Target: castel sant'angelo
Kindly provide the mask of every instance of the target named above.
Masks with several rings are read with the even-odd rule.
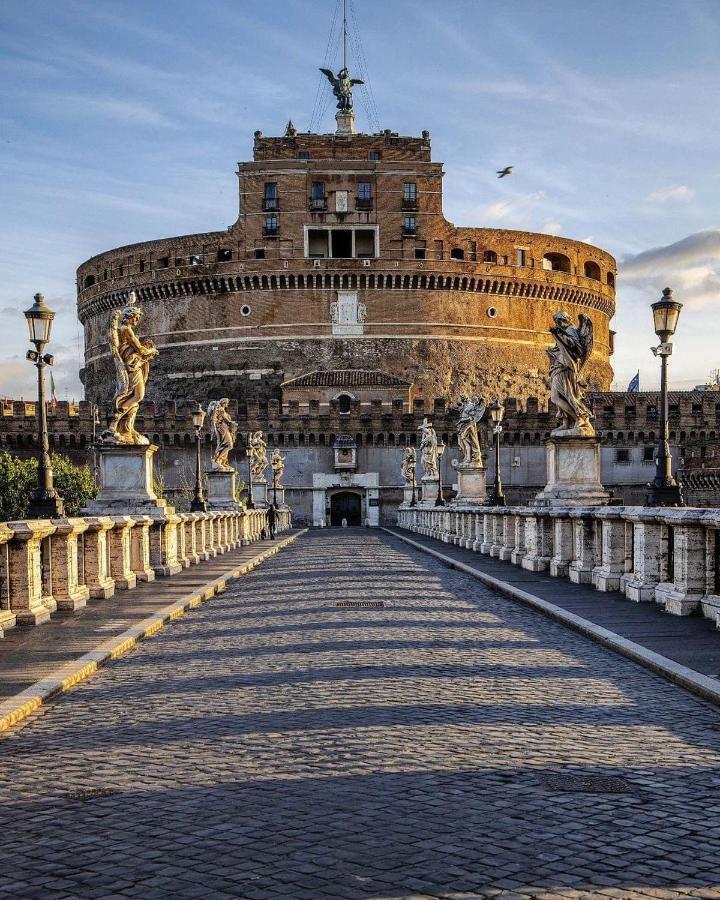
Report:
[[[388,130],[375,134],[356,133],[353,112],[340,115],[335,134],[300,133],[289,123],[282,136],[271,137],[255,131],[252,161],[238,164],[239,217],[228,229],[128,245],[96,255],[78,268],[78,312],[85,331],[85,365],[82,375],[88,399],[99,402],[112,397],[115,369],[107,338],[110,317],[134,288],[144,311],[143,330],[161,349],[149,386],[149,399],[282,399],[282,383],[314,371],[379,371],[411,383],[415,398],[456,397],[465,392],[522,398],[546,396],[548,327],[557,308],[590,316],[594,323],[595,346],[586,371],[594,389],[610,386],[616,263],[611,255],[585,243],[538,233],[453,225],[443,215],[443,165],[432,159],[430,133],[408,138]]]

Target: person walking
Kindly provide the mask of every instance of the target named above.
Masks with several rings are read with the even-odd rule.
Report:
[[[267,518],[270,539],[275,539],[277,516],[277,512],[275,506],[273,502],[268,509]]]

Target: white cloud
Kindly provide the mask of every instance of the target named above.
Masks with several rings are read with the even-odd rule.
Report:
[[[696,307],[720,303],[720,228],[712,228],[690,235],[669,245],[654,248],[621,261],[619,268],[623,282],[643,290],[658,292],[667,285],[673,288],[678,300]]]
[[[549,220],[542,225],[542,232],[546,234],[553,235],[558,235],[562,233],[563,228],[560,222]]]
[[[503,200],[499,200],[486,206],[477,212],[481,221],[487,221],[491,223],[499,220],[511,224],[516,221],[525,221],[527,212],[545,200],[546,195],[544,190],[523,195],[515,195]]]
[[[696,195],[694,190],[685,185],[679,185],[677,186],[659,189],[651,193],[646,197],[646,201],[651,203],[662,204],[675,201],[689,201]]]

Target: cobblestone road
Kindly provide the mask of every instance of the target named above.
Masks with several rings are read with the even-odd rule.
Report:
[[[443,897],[720,897],[720,716],[717,710],[635,666],[380,532],[328,530],[307,535],[204,607],[189,615],[56,702],[0,742],[0,896],[51,898],[119,897],[378,898]],[[385,602],[383,608],[336,605],[348,601]]]

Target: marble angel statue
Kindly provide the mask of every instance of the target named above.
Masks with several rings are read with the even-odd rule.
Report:
[[[150,444],[149,439],[135,430],[134,424],[140,404],[144,398],[149,372],[150,360],[159,354],[153,342],[149,340],[141,341],[134,332],[142,317],[142,310],[138,307],[136,293],[131,290],[127,306],[113,313],[110,326],[109,341],[115,362],[117,378],[116,391],[114,398],[114,411],[107,428],[100,437],[103,443],[141,446]]]
[[[549,331],[555,338],[556,344],[546,350],[550,359],[550,371],[549,376],[551,400],[557,409],[556,417],[561,424],[551,432],[555,436],[591,436],[595,434],[594,428],[591,422],[592,412],[585,402],[585,390],[587,385],[582,376],[583,369],[592,351],[593,343],[593,323],[585,314],[580,314],[577,327],[573,326],[568,315],[563,312],[557,312],[554,316],[554,324]]]
[[[478,432],[478,424],[484,414],[486,407],[485,401],[479,397],[470,398],[466,395],[461,395],[458,405],[459,416],[456,427],[458,439],[458,446],[462,454],[461,459],[453,461],[454,467],[467,466],[482,468],[482,458]]]
[[[235,471],[229,462],[228,457],[234,446],[238,428],[237,424],[232,418],[227,409],[229,402],[228,397],[219,400],[210,402],[207,410],[211,428],[211,434],[214,443],[214,447],[211,458],[213,470],[230,472]]]
[[[422,424],[418,428],[421,432],[420,454],[421,462],[423,469],[423,478],[432,479],[438,479],[438,441],[436,431],[430,422],[425,417]]]
[[[407,484],[411,484],[415,482],[416,460],[416,449],[413,447],[405,447],[401,468],[401,474],[404,478]]]
[[[275,449],[272,454],[270,462],[272,473],[273,471],[273,482],[277,487],[281,486],[281,480],[285,466],[284,455],[277,449]]]
[[[250,467],[253,480],[258,481],[264,481],[264,472],[268,465],[267,451],[267,444],[263,438],[263,432],[260,430],[248,434],[247,454],[250,462]]]

